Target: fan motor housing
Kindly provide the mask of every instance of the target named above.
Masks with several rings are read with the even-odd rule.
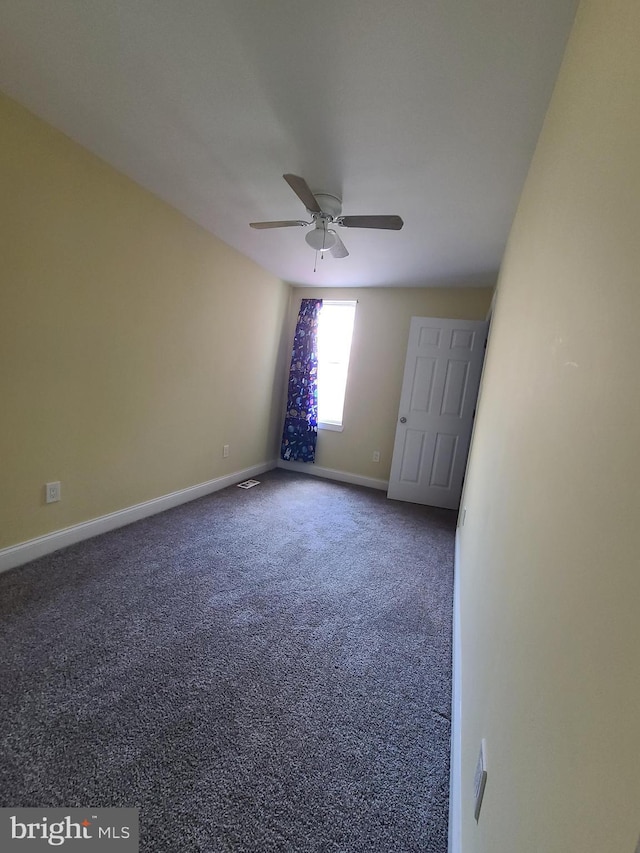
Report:
[[[328,214],[333,219],[341,215],[342,210],[342,204],[340,199],[332,194],[324,193],[313,193],[323,213]]]

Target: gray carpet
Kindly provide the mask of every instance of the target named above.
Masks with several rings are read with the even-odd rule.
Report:
[[[383,493],[276,470],[260,477],[261,485],[247,491],[234,487],[61,551],[0,576],[1,777],[0,806],[139,806],[142,850],[150,853],[225,852],[445,853],[447,841],[454,512],[388,501]]]

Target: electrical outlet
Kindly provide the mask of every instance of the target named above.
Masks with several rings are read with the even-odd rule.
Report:
[[[484,738],[481,742],[474,780],[474,787],[475,801],[474,814],[476,823],[479,819],[480,812],[487,779],[486,758],[486,743]]]
[[[228,444],[225,444],[223,447],[223,458],[225,458],[229,457],[229,452],[230,448]]]
[[[45,497],[46,503],[58,502],[61,498],[61,484],[58,480],[58,482],[51,482],[45,484]]]
[[[380,451],[376,450],[377,451],[373,451],[372,457],[372,461],[376,463],[380,462]]]

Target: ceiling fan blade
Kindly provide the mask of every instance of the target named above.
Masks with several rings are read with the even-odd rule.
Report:
[[[322,213],[321,209],[311,190],[305,180],[301,177],[291,174],[284,174],[283,177],[307,209],[315,213]]]
[[[370,216],[344,216],[339,218],[339,224],[348,227],[399,230],[403,227],[403,221],[401,217],[396,215],[374,215]]]
[[[329,251],[331,255],[335,258],[343,258],[349,256],[349,253],[339,236],[335,233],[336,242]]]
[[[257,229],[264,229],[297,226],[306,226],[312,224],[301,220],[291,220],[289,221],[276,221],[256,222],[250,223],[250,227]]]

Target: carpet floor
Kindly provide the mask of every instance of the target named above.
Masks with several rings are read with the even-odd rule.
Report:
[[[271,853],[408,853],[445,853],[447,846],[451,681],[452,587],[455,513],[386,500],[384,493],[277,470],[259,477],[260,485],[248,491],[233,487],[58,552],[0,576],[0,806],[127,806],[140,808],[141,850],[150,853]]]

